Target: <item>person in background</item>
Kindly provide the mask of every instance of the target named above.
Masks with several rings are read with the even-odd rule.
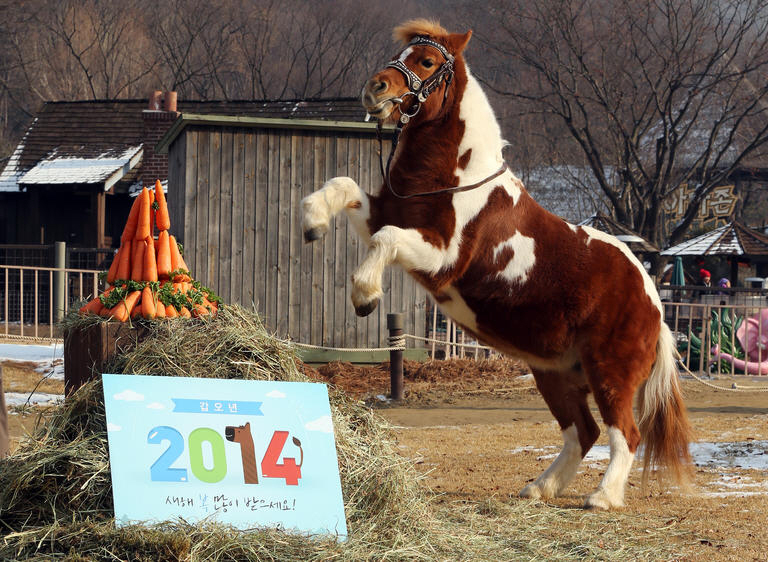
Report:
[[[2,366],[0,366],[0,459],[6,457],[9,453],[9,438],[7,418],[7,412],[5,404],[2,380]]]
[[[699,276],[701,281],[701,284],[707,287],[711,287],[711,273],[707,270],[702,268],[699,272]]]
[[[726,291],[720,290],[717,294],[722,296],[720,303],[722,305],[727,305],[729,300],[730,295],[730,291]],[[721,289],[729,289],[731,286],[730,280],[726,278],[721,278],[718,283],[718,287]]]
[[[693,300],[700,300],[703,295],[711,294],[712,291],[707,288],[711,287],[711,273],[707,270],[702,267],[699,271],[699,277],[700,281],[699,285],[702,285],[706,288],[700,289],[702,288],[695,289],[692,294]]]

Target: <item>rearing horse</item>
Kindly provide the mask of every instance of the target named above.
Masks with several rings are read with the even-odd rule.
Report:
[[[365,84],[361,100],[368,113],[382,122],[395,122],[400,139],[386,168],[384,184],[377,195],[369,197],[350,177],[335,177],[302,201],[304,235],[309,242],[322,236],[334,215],[344,210],[361,237],[369,244],[369,251],[352,278],[352,301],[359,316],[371,313],[382,295],[382,272],[387,265],[399,264],[431,292],[442,310],[471,333],[506,354],[524,359],[531,366],[538,388],[561,427],[565,447],[550,467],[519,493],[526,498],[550,498],[562,493],[600,433],[586,398],[592,393],[608,431],[611,460],[597,489],[587,497],[585,507],[608,509],[623,506],[625,486],[639,443],[645,444],[643,483],[651,466],[663,467],[682,485],[690,474],[690,428],[680,393],[672,334],[662,319],[662,306],[653,282],[625,245],[613,237],[589,227],[573,226],[539,206],[503,162],[501,131],[488,100],[461,56],[472,34],[451,34],[434,21],[415,19],[396,28],[393,35],[405,45],[403,50]],[[633,415],[633,399],[638,389],[639,431]]]

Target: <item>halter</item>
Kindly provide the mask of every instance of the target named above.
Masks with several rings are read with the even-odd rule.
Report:
[[[408,114],[402,108],[403,98],[395,98],[391,100],[400,107],[401,114],[399,122],[404,125],[419,112],[422,103],[426,101],[427,97],[432,93],[445,81],[444,102],[447,97],[449,87],[454,77],[454,56],[450,54],[444,46],[426,36],[416,36],[408,44],[406,48],[416,45],[425,45],[436,49],[443,57],[445,61],[432,75],[423,80],[399,59],[389,62],[385,68],[394,68],[403,74],[409,91],[405,93],[403,97],[410,95],[416,98]]]
[[[409,199],[415,197],[467,191],[479,187],[501,175],[508,169],[506,163],[502,164],[501,168],[494,173],[482,180],[471,185],[450,187],[434,191],[402,195],[395,192],[390,181],[390,167],[403,127],[419,112],[421,105],[444,81],[445,85],[443,103],[447,99],[449,87],[454,77],[454,58],[443,45],[425,36],[415,36],[405,48],[416,45],[426,45],[438,50],[446,61],[431,75],[423,80],[399,59],[389,62],[385,68],[394,68],[404,75],[408,91],[401,97],[392,98],[388,101],[398,105],[401,114],[395,128],[391,147],[385,170],[383,162],[383,144],[382,123],[378,120],[376,129],[380,150],[379,156],[381,173],[391,193],[399,199]],[[414,96],[415,100],[408,113],[401,107],[405,96]]]

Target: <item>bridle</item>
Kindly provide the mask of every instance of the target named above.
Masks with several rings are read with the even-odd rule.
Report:
[[[403,128],[414,117],[418,114],[422,104],[444,81],[445,85],[443,103],[447,98],[449,89],[454,77],[454,65],[455,59],[443,45],[425,36],[415,36],[404,49],[417,45],[425,45],[436,49],[443,57],[445,61],[433,74],[423,80],[415,73],[405,65],[399,57],[395,60],[388,63],[384,68],[393,68],[399,71],[404,76],[408,90],[400,97],[394,97],[387,100],[400,109],[400,117],[395,126],[390,152],[385,169],[383,162],[383,137],[382,122],[378,119],[376,130],[380,151],[379,156],[381,172],[390,191],[395,197],[402,199],[409,199],[414,197],[466,191],[479,187],[502,174],[508,169],[504,162],[499,170],[479,182],[465,186],[456,186],[433,191],[403,195],[399,194],[393,189],[390,179],[390,166]],[[413,96],[415,100],[406,113],[402,106],[407,96]]]

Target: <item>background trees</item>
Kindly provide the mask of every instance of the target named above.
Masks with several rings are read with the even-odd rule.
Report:
[[[585,162],[607,208],[617,219],[659,245],[682,240],[705,197],[737,168],[762,156],[768,139],[768,82],[768,13],[764,2],[747,0],[545,0],[534,2],[498,0],[491,3],[491,25],[482,36],[498,61],[511,58],[521,62],[521,68],[496,65],[486,82],[498,92],[525,104],[542,115],[541,122],[567,133],[556,146],[556,159]],[[661,219],[664,205],[683,186],[690,187],[688,203],[679,222],[665,234]]]
[[[467,53],[472,69],[487,86],[511,146],[506,154],[513,168],[522,174],[558,164],[560,170],[578,170],[568,184],[599,206],[658,245],[683,240],[704,199],[734,171],[766,158],[767,120],[768,8],[763,0],[491,0],[481,6],[468,0],[395,0],[385,3],[329,0],[170,0],[160,4],[146,0],[31,0],[13,3],[0,0],[0,158],[8,156],[42,102],[49,100],[143,98],[153,89],[178,90],[180,99],[288,99],[358,95],[364,78],[395,51],[389,34],[394,25],[410,17],[434,17],[453,30],[474,29],[475,35]],[[681,193],[680,186],[688,186],[687,207],[677,223],[665,230],[664,206]]]

